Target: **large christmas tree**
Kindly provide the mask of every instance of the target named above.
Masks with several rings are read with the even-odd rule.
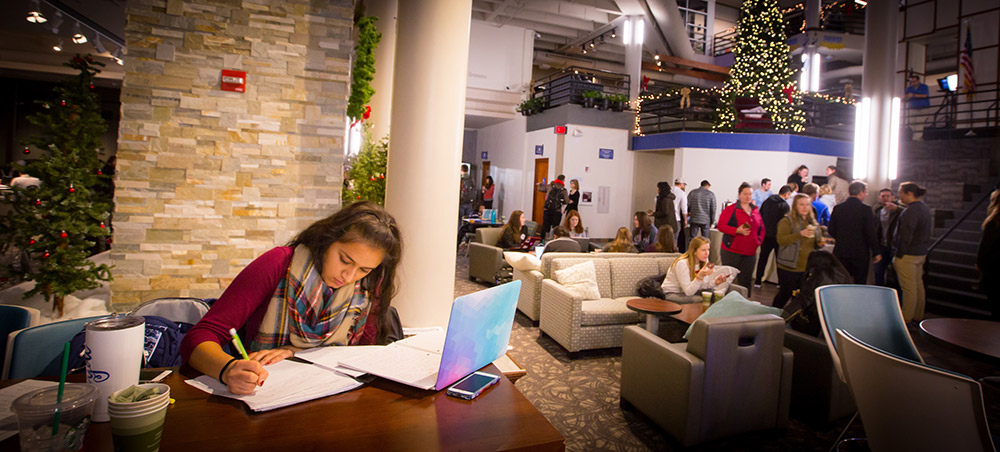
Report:
[[[108,128],[100,113],[98,96],[94,93],[93,77],[103,65],[90,57],[78,55],[65,64],[80,72],[56,89],[52,99],[38,102],[43,110],[28,117],[29,122],[41,129],[40,133],[24,142],[44,155],[17,170],[41,180],[37,188],[13,188],[13,193],[3,199],[13,210],[3,221],[3,238],[10,247],[28,255],[31,265],[0,269],[6,277],[13,276],[36,282],[35,288],[25,294],[26,298],[39,293],[54,301],[54,309],[62,316],[64,297],[74,292],[97,287],[101,281],[110,281],[110,268],[106,265],[97,265],[88,258],[96,242],[105,240],[109,233],[109,219],[110,205],[100,191],[108,176],[101,174],[97,150],[101,146],[100,138]]]
[[[784,27],[784,20],[776,0],[746,0],[742,3],[734,52],[735,62],[730,71],[730,77],[722,91],[722,101],[718,109],[719,119],[715,126],[716,131],[732,131],[736,126],[736,98],[755,99],[768,114],[776,130],[800,132],[804,129],[805,116],[797,106],[800,101],[799,93],[795,88]]]

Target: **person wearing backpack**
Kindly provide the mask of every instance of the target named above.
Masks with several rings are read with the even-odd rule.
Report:
[[[794,291],[800,289],[809,255],[813,250],[822,248],[824,242],[812,208],[810,197],[804,194],[799,194],[794,197],[793,207],[789,213],[778,222],[776,238],[779,247],[776,259],[780,290],[772,302],[772,307],[783,308],[792,296]]]
[[[459,221],[463,218],[471,215],[473,211],[473,205],[476,200],[478,194],[476,191],[472,178],[468,172],[468,167],[465,165],[461,165],[460,192],[460,198]]]
[[[570,202],[567,189],[565,187],[565,175],[560,174],[550,183],[544,206],[542,229],[538,235],[545,239],[550,229],[560,224],[563,207]]]

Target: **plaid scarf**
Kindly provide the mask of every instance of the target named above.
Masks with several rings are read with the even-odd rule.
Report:
[[[361,338],[371,305],[366,293],[361,287],[360,282],[334,290],[325,284],[315,266],[310,252],[305,246],[299,245],[295,249],[285,277],[278,285],[271,299],[256,338],[251,343],[251,351],[271,349],[287,345],[303,348],[322,346],[356,344]]]

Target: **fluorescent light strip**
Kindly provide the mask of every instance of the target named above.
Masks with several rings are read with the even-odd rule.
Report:
[[[800,73],[800,90],[804,92],[810,91],[809,84],[810,80],[809,73],[810,68],[809,61],[809,55],[806,53],[801,54],[802,66]]]
[[[630,42],[632,33],[631,32],[631,19],[627,18],[624,23],[623,44],[627,46]]]
[[[810,59],[811,64],[810,79],[811,77],[810,91],[816,92],[820,92],[820,74],[822,58],[818,53],[813,53]]]
[[[635,27],[635,35],[636,33],[635,40],[636,44],[641,46],[644,41],[644,21],[642,18],[638,18]]]
[[[867,177],[868,158],[869,148],[869,133],[871,110],[871,98],[865,97],[856,107],[855,137],[854,148],[854,164],[853,179],[863,179]]]
[[[899,137],[900,125],[901,101],[899,97],[893,97],[891,107],[888,154],[887,177],[890,181],[897,179],[898,165],[898,157]]]

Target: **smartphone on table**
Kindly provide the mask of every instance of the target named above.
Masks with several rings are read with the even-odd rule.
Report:
[[[488,388],[499,381],[500,376],[484,372],[477,371],[464,378],[448,388],[447,395],[464,399],[470,400],[475,398]]]

